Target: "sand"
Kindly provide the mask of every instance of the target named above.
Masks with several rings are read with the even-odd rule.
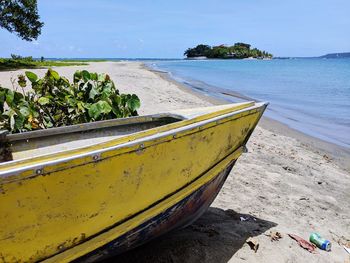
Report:
[[[341,148],[301,134],[285,126],[265,118],[258,126],[247,145],[248,153],[243,154],[232,171],[222,190],[208,211],[197,221],[187,228],[175,231],[123,255],[113,258],[108,262],[283,262],[346,262],[350,257],[340,244],[350,240],[350,173],[349,166],[350,160],[348,151]],[[74,71],[78,69],[87,69],[91,71],[108,73],[117,85],[121,92],[137,93],[143,103],[139,114],[147,114],[179,109],[217,104],[221,102],[190,90],[168,79],[163,74],[147,70],[140,62],[99,62],[84,66],[55,68],[59,73],[71,79]],[[292,233],[307,239],[312,231],[316,231],[332,242],[332,252],[318,250],[318,254],[312,254],[298,246],[299,245],[286,234]],[[0,72],[0,85],[11,87],[10,77],[15,76],[23,71]],[[246,242],[252,236],[259,244],[258,252],[253,251]],[[282,235],[282,239],[272,242],[268,235],[271,231],[279,231]],[[32,70],[42,75],[46,70]]]

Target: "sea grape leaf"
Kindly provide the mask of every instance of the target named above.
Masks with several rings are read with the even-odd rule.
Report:
[[[26,106],[25,108],[24,106],[20,108],[20,112],[23,116],[28,117],[30,115],[30,111]]]
[[[38,76],[34,73],[30,71],[26,71],[25,74],[29,80],[33,83],[34,83],[38,80]]]
[[[25,117],[23,115],[19,114],[17,114],[17,116],[15,118],[14,129],[20,131],[23,129],[23,125],[25,120]]]
[[[63,82],[69,85],[69,80],[65,77],[61,76],[63,77],[60,77],[62,81],[63,79]]]
[[[90,73],[90,79],[96,81],[98,80],[98,74],[96,73]]]
[[[133,94],[132,94],[130,98],[128,98],[127,102],[127,106],[132,110],[130,111],[134,111],[137,110],[140,106],[140,101],[137,95]]]
[[[6,100],[7,104],[10,104],[8,105],[12,104],[12,103],[14,99],[14,92],[12,90],[8,90],[6,96]]]
[[[89,97],[90,99],[94,99],[97,94],[99,94],[98,90],[94,87],[92,87],[89,93]]]
[[[49,128],[53,127],[53,123],[49,120],[44,119],[44,125],[48,128]]]
[[[77,105],[78,109],[83,112],[85,111],[84,104],[83,102],[78,102]]]
[[[85,81],[91,80],[90,79],[90,73],[88,71],[84,70],[81,72],[81,73],[84,80]]]
[[[113,82],[108,75],[104,74],[90,73],[87,71],[76,71],[72,83],[65,77],[60,77],[56,71],[49,69],[43,78],[39,78],[36,74],[29,71],[25,72],[25,75],[20,75],[17,84],[26,87],[27,83],[31,83],[32,90],[23,93],[0,87],[0,129],[7,129],[14,133],[29,130],[41,129],[82,123],[97,120],[109,119],[137,115],[137,110],[140,106],[140,100],[136,95],[126,94],[120,94]]]
[[[50,103],[50,99],[46,97],[41,97],[40,99],[39,97],[38,103],[41,105],[45,105]]]
[[[32,129],[32,127],[30,123],[25,123],[24,126],[25,129],[31,131]]]
[[[59,80],[60,78],[59,74],[57,74],[59,73],[51,69],[47,70],[50,72],[50,76],[52,76],[55,80]]]
[[[62,114],[57,114],[53,116],[53,117],[56,122],[60,120],[62,118]]]
[[[115,101],[117,105],[121,105],[122,99],[120,98],[122,97],[117,95],[114,100]]]
[[[73,76],[73,82],[75,83],[79,82],[79,81],[82,77],[81,71],[76,71]]]
[[[24,99],[24,98],[23,94],[18,92],[14,92],[14,101],[13,99],[14,103],[19,104],[22,99]]]
[[[105,74],[101,73],[103,74],[98,74],[98,81],[102,82],[105,81],[106,75],[107,74]]]
[[[107,114],[111,112],[112,108],[106,101],[99,101],[96,103],[92,104],[89,108],[88,112],[90,117],[91,117],[94,119],[95,119],[99,118],[101,114]]]

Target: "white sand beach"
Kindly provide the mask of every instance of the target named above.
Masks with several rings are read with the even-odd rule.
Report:
[[[197,221],[189,227],[173,232],[132,251],[112,259],[109,262],[255,262],[343,262],[349,259],[349,255],[340,244],[350,241],[350,155],[346,150],[304,135],[278,123],[265,118],[257,127],[248,144],[248,153],[243,154],[233,169],[223,188],[209,210]],[[71,80],[74,72],[79,69],[86,69],[90,71],[109,74],[121,92],[136,93],[141,99],[140,115],[162,112],[178,109],[198,107],[221,103],[221,102],[183,87],[160,73],[150,71],[139,62],[96,62],[86,66],[58,67],[54,69]],[[286,234],[291,233],[308,240],[310,233],[316,231],[332,242],[332,252],[317,250],[318,254],[312,254],[302,248]],[[0,86],[12,87],[10,79],[24,71],[0,72]],[[260,245],[255,253],[245,241],[252,236]],[[268,235],[271,231],[279,231],[282,235],[281,240],[272,242]],[[46,69],[31,70],[43,76]]]

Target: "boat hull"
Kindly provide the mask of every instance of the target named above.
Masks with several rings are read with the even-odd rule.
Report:
[[[104,143],[49,155],[0,164],[0,261],[9,262],[17,261],[30,262],[42,261],[55,262],[70,262],[100,249],[118,246],[117,253],[138,245],[163,233],[192,221],[206,209],[219,190],[232,163],[239,157],[246,142],[264,111],[266,104],[247,103],[233,106],[219,106],[208,109],[192,110],[183,115],[182,121],[177,122],[109,141]],[[147,228],[147,223],[158,222],[164,216],[164,224]],[[172,214],[164,215],[165,211],[174,211]]]
[[[97,262],[117,255],[143,244],[168,232],[175,229],[187,226],[200,217],[208,208],[219,192],[227,178],[234,164],[235,160],[232,160],[224,170],[220,171],[212,180],[202,186],[197,190],[177,203],[161,213],[143,223],[136,228],[128,232],[116,239],[110,242],[104,246],[74,261],[75,262]]]

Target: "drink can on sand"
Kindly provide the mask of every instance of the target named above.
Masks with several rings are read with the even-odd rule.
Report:
[[[330,241],[327,240],[321,237],[321,235],[317,233],[312,233],[309,238],[310,242],[314,244],[319,248],[326,251],[330,251],[331,249],[331,245]]]

